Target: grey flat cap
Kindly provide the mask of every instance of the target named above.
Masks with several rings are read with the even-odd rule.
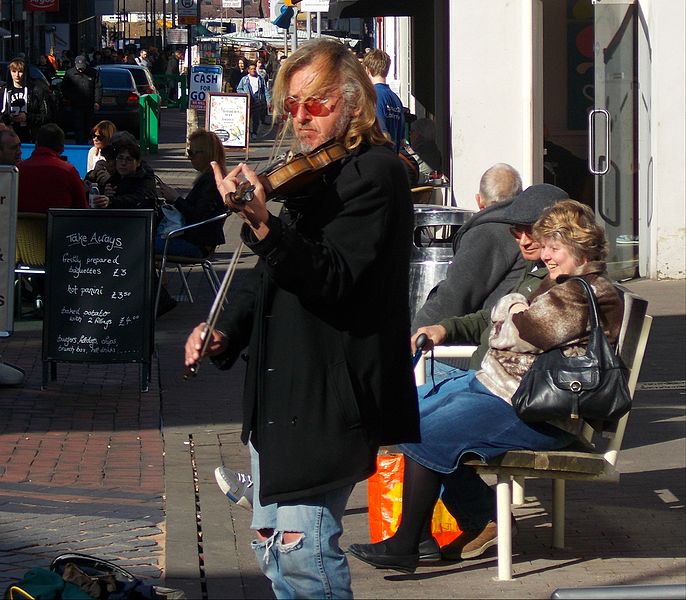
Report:
[[[500,220],[503,222],[519,225],[533,225],[540,217],[544,209],[554,205],[561,200],[569,199],[569,194],[560,188],[550,184],[543,183],[532,185],[513,198],[510,204],[504,211]]]

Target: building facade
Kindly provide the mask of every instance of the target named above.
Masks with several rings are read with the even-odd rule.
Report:
[[[400,64],[395,84],[405,105],[420,116],[426,113],[435,118],[452,185],[454,204],[474,210],[474,195],[482,172],[495,162],[509,162],[521,172],[525,185],[546,181],[558,184],[580,200],[593,206],[609,237],[611,271],[618,280],[642,276],[657,279],[686,279],[686,183],[685,4],[668,0],[494,0],[477,3],[465,0],[435,1],[430,7],[436,28],[425,28],[423,16],[385,17],[379,39]],[[425,48],[419,57],[417,47]]]

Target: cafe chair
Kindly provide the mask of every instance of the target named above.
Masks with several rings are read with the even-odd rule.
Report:
[[[18,318],[22,318],[21,306],[22,302],[21,294],[24,284],[25,276],[30,282],[34,276],[45,276],[46,239],[47,215],[39,213],[19,212],[17,216],[16,243],[15,285],[17,291],[16,314]],[[41,296],[36,296],[34,301],[36,310],[41,310],[43,302]]]
[[[157,315],[164,275],[167,266],[175,266],[180,277],[184,291],[190,302],[193,303],[193,297],[183,268],[200,265],[213,292],[216,296],[220,286],[220,281],[212,262],[213,253],[204,258],[197,258],[169,255],[168,248],[170,240],[180,237],[187,231],[217,221],[225,221],[230,213],[223,213],[203,221],[178,228],[169,232],[166,238],[162,255],[155,255],[155,262],[159,265],[157,287],[155,299],[155,315]]]

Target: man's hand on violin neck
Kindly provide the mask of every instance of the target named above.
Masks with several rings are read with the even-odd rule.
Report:
[[[266,194],[263,186],[254,170],[242,162],[234,168],[224,177],[221,168],[216,162],[212,162],[217,188],[227,207],[238,214],[253,230],[258,239],[263,239],[268,233],[267,223],[269,218],[269,212],[266,207]]]

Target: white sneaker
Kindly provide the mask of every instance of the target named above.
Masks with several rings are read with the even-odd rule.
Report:
[[[214,472],[215,478],[221,490],[231,502],[248,510],[252,510],[253,494],[253,482],[250,474],[244,473],[221,467],[217,467]]]

